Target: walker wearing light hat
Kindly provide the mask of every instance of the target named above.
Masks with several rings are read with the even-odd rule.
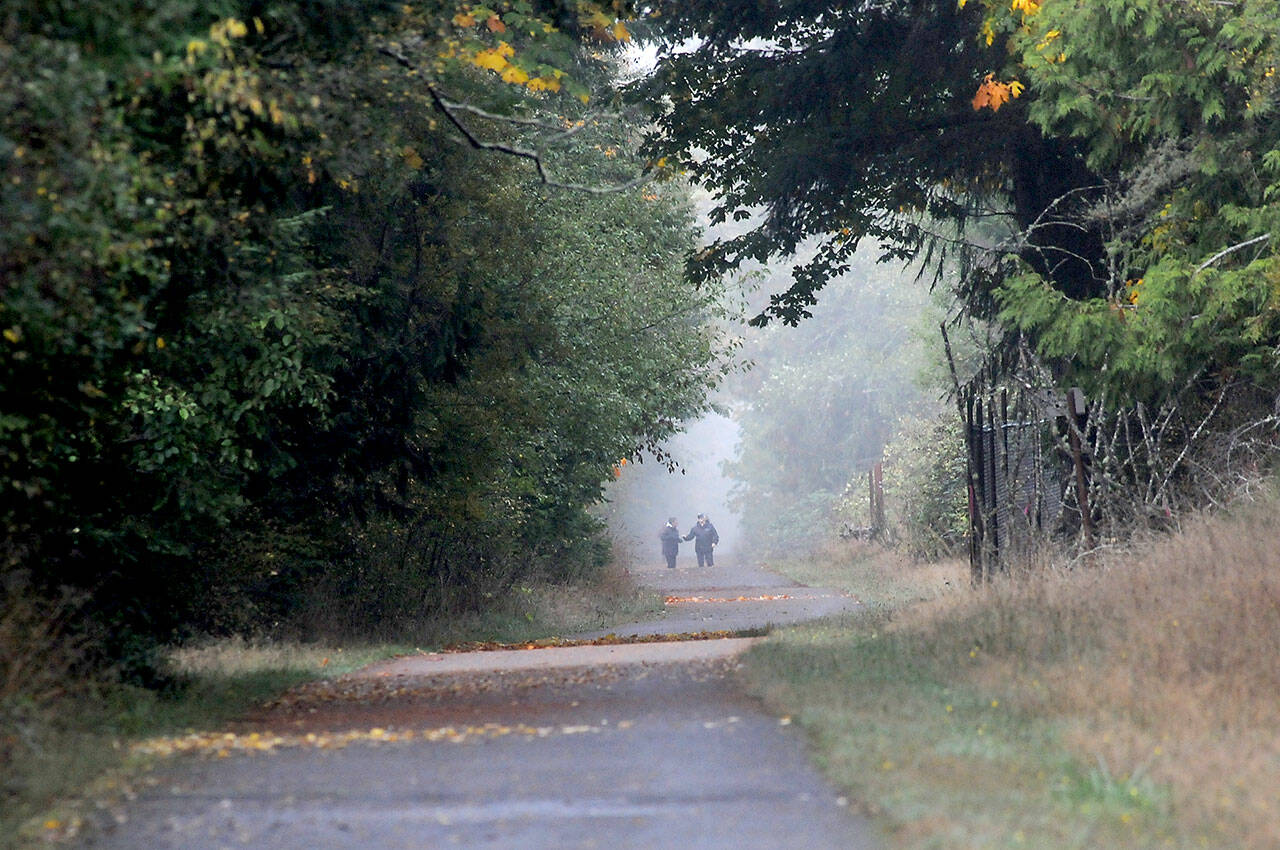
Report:
[[[677,518],[672,515],[659,534],[662,545],[662,553],[669,569],[675,569],[679,543],[681,539],[677,526]]]

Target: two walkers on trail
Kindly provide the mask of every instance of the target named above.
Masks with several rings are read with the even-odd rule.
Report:
[[[720,540],[717,530],[705,514],[698,514],[697,521],[687,535],[680,535],[676,518],[671,516],[659,534],[662,545],[662,553],[669,569],[675,569],[679,545],[681,541],[695,540],[695,551],[699,567],[714,565],[714,548]]]

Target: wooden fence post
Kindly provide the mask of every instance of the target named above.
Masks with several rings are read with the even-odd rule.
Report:
[[[1082,541],[1087,551],[1094,547],[1094,534],[1089,500],[1087,476],[1083,459],[1082,433],[1087,416],[1087,408],[1083,393],[1079,388],[1073,387],[1067,392],[1068,438],[1074,467],[1077,497],[1081,514],[1081,527]]]

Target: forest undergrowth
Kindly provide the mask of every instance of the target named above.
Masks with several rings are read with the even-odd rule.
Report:
[[[867,616],[851,625],[811,624],[779,632],[749,655],[749,687],[806,729],[826,772],[868,811],[882,818],[895,848],[1280,847],[1280,707],[1280,550],[1273,543],[1279,503],[1273,498],[1185,522],[1179,532],[1065,565],[1042,565],[974,589],[967,583],[967,564],[914,564],[882,549],[847,548],[799,568],[860,596],[871,606]]]

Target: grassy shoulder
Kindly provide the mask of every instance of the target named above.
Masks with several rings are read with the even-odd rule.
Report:
[[[873,604],[867,616],[850,624],[814,623],[777,632],[747,656],[748,687],[805,728],[828,775],[881,821],[896,848],[999,848],[1280,847],[1280,706],[1280,657],[1280,551],[1273,544],[1276,503],[1241,508],[1233,516],[1190,522],[1181,533],[1071,569],[1048,568],[978,589],[968,587],[963,563],[914,565],[876,549],[848,550],[796,569],[801,579],[820,569],[825,584],[841,586]]]
[[[166,654],[166,665],[174,684],[159,690],[108,683],[74,682],[75,652],[42,636],[42,611],[10,611],[0,618],[0,641],[12,657],[24,654],[27,664],[12,664],[14,676],[0,677],[0,744],[0,800],[0,848],[41,846],[76,835],[85,811],[95,800],[125,795],[156,758],[139,754],[132,746],[146,739],[215,730],[295,686],[310,681],[338,676],[384,658],[469,641],[521,642],[601,628],[661,610],[663,600],[638,588],[620,572],[609,572],[594,584],[520,587],[485,613],[423,622],[414,634],[377,644],[354,640],[299,641],[224,639],[171,648]],[[21,681],[15,671],[36,666],[46,671],[41,682]]]

